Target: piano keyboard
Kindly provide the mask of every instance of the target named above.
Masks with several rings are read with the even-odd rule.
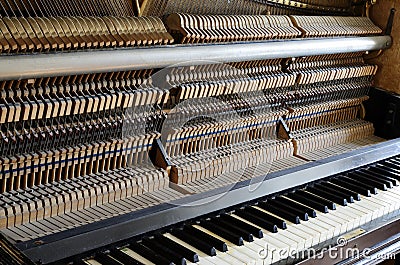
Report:
[[[337,238],[362,226],[383,218],[398,216],[400,203],[400,158],[396,157],[338,175],[327,178],[297,189],[235,207],[217,214],[209,215],[187,221],[181,225],[170,227],[138,239],[132,239],[108,249],[99,251],[85,258],[69,259],[76,264],[117,265],[124,264],[269,264],[281,261],[294,262],[288,255],[312,248],[321,249],[330,244],[335,244]]]

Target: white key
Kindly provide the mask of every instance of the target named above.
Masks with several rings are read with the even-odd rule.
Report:
[[[306,249],[312,247],[320,238],[320,234],[318,233],[314,230],[311,231],[306,225],[306,228],[303,224],[299,225],[291,224],[287,223],[287,230],[292,233],[297,235],[297,236],[301,237],[304,243],[304,249]]]
[[[287,258],[289,254],[290,246],[271,235],[275,235],[273,233],[266,231],[268,233],[264,233],[264,238],[262,239],[264,243],[263,247],[269,251],[270,251],[271,255],[272,263],[274,263],[283,259]]]
[[[390,196],[394,198],[392,199],[396,199],[397,202],[400,198],[400,191],[398,189],[392,188],[394,189],[390,189],[386,192],[385,193],[385,194]]]
[[[374,197],[368,197],[361,195],[361,199],[362,205],[369,208],[375,212],[377,212],[374,217],[375,217],[374,219],[378,218],[384,215],[385,210],[383,205],[380,205],[375,202]]]
[[[316,234],[318,233],[320,237],[318,242],[314,242],[314,245],[318,245],[319,243],[323,242],[328,239],[333,237],[334,233],[334,229],[332,226],[328,225],[321,221],[319,221],[319,217],[317,215],[317,218],[310,218],[308,222],[304,224],[306,226],[310,229],[311,229],[315,231],[314,234]],[[312,232],[311,230],[309,231]]]
[[[270,243],[265,243],[267,242],[263,239],[255,238],[253,242],[249,243],[250,242],[245,242],[244,244],[248,249],[252,250],[255,254],[254,259],[255,257],[256,264],[270,264],[274,261],[273,260],[272,256],[274,251],[278,248]]]
[[[147,264],[151,265],[155,264],[146,259],[140,255],[128,248],[123,248],[119,250],[123,252],[125,252],[124,253],[138,261],[144,264]]]
[[[346,216],[348,216],[347,219],[349,220],[349,224],[353,225],[351,226],[353,227],[348,229],[352,229],[360,226],[360,215],[359,213],[355,213],[348,209],[347,210],[347,206],[338,206],[336,213],[340,213]]]
[[[343,222],[342,222],[336,217],[330,214],[335,210],[331,210],[329,211],[331,212],[327,213],[318,212],[318,222],[320,222],[330,226],[334,228],[334,232],[333,234],[334,236],[338,236],[341,232],[341,229]]]
[[[296,232],[294,232],[293,227],[289,227],[292,225],[288,223],[287,224],[288,229],[282,230],[278,230],[278,233],[275,233],[271,235],[275,237],[275,238],[282,241],[282,242],[286,242],[290,247],[290,253],[294,253],[293,251],[297,250],[301,250],[305,248],[305,241],[302,237],[298,236]]]
[[[397,208],[398,200],[397,200],[392,196],[388,196],[388,192],[390,191],[381,191],[375,198],[376,202],[382,205],[383,205],[387,206],[388,210],[389,213],[394,211],[399,208]]]
[[[395,212],[399,210],[400,208],[400,194],[396,194],[398,193],[392,189],[391,190],[387,190],[389,191],[385,193],[384,192],[385,198],[388,197],[392,199],[393,201],[394,199],[395,210],[394,210]]]
[[[370,198],[366,198],[371,202],[375,202],[374,203],[381,206],[383,211],[383,215],[390,213],[391,211],[392,206],[390,205],[389,201],[385,201],[380,198],[380,193]]]
[[[362,213],[362,217],[360,223],[360,225],[362,225],[368,222],[372,221],[372,213],[358,204],[358,202],[351,204],[347,206],[350,209],[357,212]]]
[[[347,217],[342,215],[339,211],[338,213],[337,210],[339,206],[337,206],[337,209],[332,211],[330,211],[329,215],[329,219],[331,219],[341,224],[340,228],[340,232],[341,234],[346,232],[351,229],[349,228],[351,225],[350,223],[349,225],[349,220],[346,220]]]
[[[376,219],[380,217],[382,213],[382,210],[380,206],[375,204],[376,203],[372,203],[368,200],[366,200],[364,199],[368,197],[362,196],[361,197],[361,201],[357,204],[361,207],[368,210],[372,215],[372,220]]]

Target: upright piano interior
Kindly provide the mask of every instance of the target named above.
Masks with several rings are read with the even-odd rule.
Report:
[[[400,25],[394,10],[400,6],[396,1],[252,0],[209,0],[194,2],[180,0],[92,1],[0,0],[0,264],[188,264],[249,264],[296,263],[333,264],[339,262],[380,262],[380,256],[393,257],[400,249],[399,219],[400,203],[400,121],[399,43]],[[368,250],[368,255],[331,257],[327,246],[335,247],[337,251]],[[323,253],[314,257],[309,250]]]

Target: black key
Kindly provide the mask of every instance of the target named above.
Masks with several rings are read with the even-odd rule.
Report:
[[[323,213],[328,213],[329,211],[328,206],[321,203],[316,202],[309,199],[299,194],[295,193],[289,193],[284,196],[286,196],[291,199],[296,201],[313,208]]]
[[[231,231],[227,228],[224,228],[217,225],[210,221],[205,220],[200,223],[200,227],[201,226],[215,234],[227,240],[236,245],[241,246],[244,244],[242,236],[233,231]]]
[[[199,261],[199,259],[198,254],[193,251],[166,237],[159,234],[154,236],[157,241],[173,250],[177,253],[181,253],[185,258],[191,262],[195,263]]]
[[[343,206],[347,206],[347,199],[342,196],[337,195],[314,187],[307,187],[307,191],[314,194],[333,201],[338,204]]]
[[[377,164],[378,165],[383,165],[387,167],[392,168],[399,170],[400,170],[400,165],[399,161],[392,160],[388,160],[386,161],[382,161]]]
[[[370,185],[372,185],[379,189],[384,190],[382,191],[387,191],[387,185],[381,181],[377,181],[367,175],[367,176],[361,172],[351,172],[353,173],[349,173],[348,176],[353,178],[361,182],[366,183]]]
[[[250,222],[267,230],[268,231],[275,233],[278,232],[278,227],[274,224],[257,216],[245,211],[241,209],[239,209],[234,212],[236,215]]]
[[[385,166],[379,165],[375,165],[375,167],[383,170],[384,171],[389,172],[394,175],[397,176],[398,179],[400,176],[400,170],[398,170],[392,167]]]
[[[244,211],[256,216],[277,226],[278,228],[283,229],[287,229],[287,226],[285,220],[283,220],[258,209],[257,209],[253,207],[249,206],[244,208]]]
[[[123,264],[141,265],[145,265],[144,264],[138,261],[132,257],[122,251],[117,249],[112,249],[110,253],[111,256],[119,261]]]
[[[242,237],[245,241],[249,242],[253,242],[254,240],[254,238],[252,234],[245,230],[240,228],[240,227],[235,226],[229,222],[219,218],[213,218],[209,221],[211,222],[215,225],[229,231],[238,235]]]
[[[389,167],[392,168],[394,170],[396,170],[396,172],[400,173],[400,167],[399,169],[400,165],[400,157],[398,157],[396,158],[391,160],[392,163],[397,165],[397,167]]]
[[[389,172],[393,172],[392,173],[397,175],[400,176],[400,170],[396,168],[392,167],[390,167],[383,165],[376,164],[375,166],[374,164],[375,167],[385,169],[383,170],[388,170]]]
[[[211,245],[202,240],[202,238],[198,238],[196,235],[192,235],[187,233],[180,229],[175,229],[169,232],[176,237],[190,245],[199,250],[210,256],[215,256],[216,254],[216,249]]]
[[[108,255],[108,253],[105,253],[101,252],[96,254],[94,259],[103,265],[122,265],[121,263],[115,260]]]
[[[365,176],[376,181],[379,181],[385,184],[389,188],[393,188],[395,185],[396,187],[397,181],[394,179],[386,176],[380,175],[378,177],[378,175],[372,172],[367,170],[362,169],[357,171],[358,173],[362,173]]]
[[[399,170],[400,170],[400,164],[398,162],[400,161],[397,161],[393,159],[394,160],[390,159],[392,160],[381,161],[376,164],[377,165],[382,165],[387,167],[392,168]]]
[[[337,178],[333,178],[328,181],[339,186],[343,187],[352,191],[357,192],[365,196],[370,197],[371,197],[371,193],[369,189],[355,185],[346,181],[342,179]]]
[[[369,167],[368,169],[364,169],[365,171],[375,175],[375,176],[380,177],[384,177],[389,178],[392,182],[394,181],[393,185],[396,186],[400,185],[400,178],[398,177],[393,176],[389,174],[390,172],[385,173],[385,171],[383,170],[379,173],[374,172],[370,170],[369,171]]]
[[[338,190],[343,193],[348,194],[346,195],[351,196],[355,199],[353,200],[360,201],[361,199],[361,195],[359,193],[348,189],[334,184],[326,181],[324,181],[319,184],[329,187],[333,189]]]
[[[291,210],[288,210],[282,209],[266,202],[260,202],[257,206],[269,212],[278,216],[291,222],[295,224],[300,224],[300,217],[296,214],[289,211]]]
[[[390,167],[386,166],[376,165],[377,167],[381,167],[385,169],[387,169],[392,172],[397,175],[400,176],[400,169],[394,167]],[[400,164],[396,164],[399,165],[400,165]]]
[[[263,238],[263,234],[262,230],[254,226],[227,214],[223,214],[219,217],[223,220],[230,223],[231,224],[236,227],[238,227],[246,231],[247,231],[247,233],[251,234],[257,238]]]
[[[228,247],[227,247],[226,243],[214,237],[213,237],[206,233],[190,225],[186,225],[184,228],[184,231],[192,235],[197,237],[202,240],[203,240],[214,247],[218,250],[224,252],[228,251]]]
[[[315,188],[322,190],[328,193],[336,195],[346,199],[348,203],[354,203],[354,199],[353,196],[348,194],[348,192],[342,192],[341,190],[330,187],[319,183],[316,183],[315,186]]]
[[[369,189],[371,192],[371,194],[378,194],[378,192],[377,188],[373,186],[351,178],[352,177],[343,176],[339,177],[347,182],[351,183],[355,185],[363,187]]]
[[[313,218],[317,217],[316,211],[313,209],[303,205],[297,202],[293,201],[281,196],[277,197],[276,196],[275,200],[279,201],[293,208],[296,208],[308,214],[308,216]]]
[[[400,162],[399,158],[392,158],[394,159],[390,159],[383,162],[378,162],[378,164],[389,163],[388,167],[393,168],[394,168],[400,171]]]
[[[306,211],[303,211],[294,207],[291,206],[283,202],[279,201],[275,199],[269,199],[266,203],[273,206],[277,208],[283,209],[289,212],[298,216],[299,216],[300,219],[304,221],[308,221],[308,215]]]
[[[295,194],[296,193],[299,194],[307,198],[309,198],[317,202],[324,204],[326,204],[330,210],[336,210],[336,204],[332,201],[316,195],[305,191],[303,190],[296,190]]]
[[[400,170],[400,163],[399,158],[395,157],[393,157],[393,158],[385,160],[386,161],[380,161],[376,164],[382,164],[386,165],[390,167],[397,168],[395,169]]]
[[[399,176],[395,173],[389,170],[385,167],[370,166],[367,170],[375,173],[379,175],[380,174],[389,176],[396,179],[400,181],[400,176]]]
[[[391,169],[396,172],[400,172],[400,164],[395,161],[391,160],[386,160],[388,161],[382,161],[372,166],[373,167],[392,168]]]
[[[130,244],[129,247],[130,249],[143,257],[148,260],[158,265],[163,265],[167,264],[170,265],[174,265],[174,263],[163,257],[159,255],[155,252],[143,245],[135,242],[135,243]]]
[[[168,245],[164,245],[153,238],[149,238],[145,237],[147,238],[143,238],[141,244],[147,247],[155,252],[160,255],[166,258],[176,264],[181,265],[186,265],[186,261],[184,257],[180,253],[176,253],[175,251],[170,249]]]

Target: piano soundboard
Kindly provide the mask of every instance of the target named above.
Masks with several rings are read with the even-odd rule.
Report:
[[[370,109],[366,107],[378,67],[367,59],[391,47],[390,29],[394,19],[394,11],[390,13],[385,32],[368,18],[370,6],[375,2],[307,0],[243,0],[190,2],[181,0],[92,1],[0,0],[0,264],[63,264],[76,265],[169,264],[326,264],[379,261],[378,255],[395,255],[400,249],[399,221],[400,199],[400,142],[376,135],[374,123],[366,118]],[[332,247],[337,251],[368,250],[368,257],[359,255],[332,257],[327,254]]]

